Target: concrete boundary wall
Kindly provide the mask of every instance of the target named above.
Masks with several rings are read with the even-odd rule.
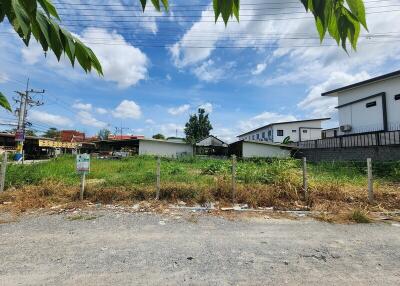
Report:
[[[383,146],[363,147],[341,148],[310,149],[300,149],[293,155],[297,158],[307,157],[307,160],[312,162],[327,161],[363,161],[369,158],[375,161],[400,161],[400,145],[398,146]]]

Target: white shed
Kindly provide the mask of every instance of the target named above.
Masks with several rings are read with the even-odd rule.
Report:
[[[151,139],[139,139],[139,155],[151,155],[165,157],[170,157],[174,158],[184,156],[193,156],[193,147],[191,144],[182,142],[177,142],[161,140]]]
[[[236,142],[229,145],[229,150],[230,154],[234,154],[239,157],[246,158],[287,158],[291,157],[291,152],[297,148],[288,145],[272,143],[259,141],[248,141],[242,140]]]

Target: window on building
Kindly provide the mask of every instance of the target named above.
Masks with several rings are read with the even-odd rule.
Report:
[[[272,131],[270,129],[268,132],[268,137],[271,138],[272,136]]]
[[[277,136],[284,136],[284,131],[282,130],[277,130]]]
[[[262,138],[265,139],[265,132],[262,132]]]
[[[372,101],[374,102],[370,102],[366,103],[366,108],[368,108],[373,107],[377,105],[376,101]]]
[[[255,140],[255,135],[252,135],[252,139]]]
[[[297,130],[292,130],[292,133],[297,133]]]
[[[396,95],[394,97],[395,100],[400,100],[400,94]]]
[[[258,141],[260,138],[259,134],[256,135]]]
[[[308,133],[308,130],[304,130],[301,132],[305,133]]]

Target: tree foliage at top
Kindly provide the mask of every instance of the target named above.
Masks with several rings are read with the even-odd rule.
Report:
[[[200,108],[199,110],[198,108],[198,114],[196,114],[190,115],[189,121],[186,123],[184,131],[185,133],[187,142],[189,142],[193,144],[201,140],[210,135],[210,132],[213,128],[210,122],[208,113],[207,115],[204,109]]]
[[[109,136],[111,133],[111,131],[105,128],[104,128],[100,130],[99,131],[97,136],[99,139],[100,140],[108,140]]]
[[[74,67],[76,60],[87,73],[93,69],[102,75],[102,69],[101,65],[93,51],[68,31],[60,26],[59,23],[61,20],[55,7],[50,0],[0,0],[0,23],[6,18],[16,32],[28,47],[32,36],[39,42],[45,52],[51,50],[59,61],[62,54],[65,53]]]
[[[56,128],[52,127],[48,129],[43,135],[43,137],[56,139],[60,137],[60,131]]]
[[[154,139],[164,140],[165,138],[165,136],[163,134],[159,133],[152,136],[153,140]]]

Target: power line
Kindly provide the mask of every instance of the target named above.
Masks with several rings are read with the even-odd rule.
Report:
[[[101,4],[95,3],[97,4],[91,3],[71,3],[59,1],[56,1],[52,3],[56,5],[60,5],[82,6],[101,6],[106,7],[119,6],[123,5],[121,3],[117,4]],[[292,4],[302,4],[298,1],[277,1],[273,2],[267,1],[262,2],[264,3],[241,3],[239,7],[248,6],[273,5]],[[174,5],[169,5],[170,8],[177,7],[208,7],[211,5],[209,4],[172,4]],[[390,0],[373,0],[369,1],[364,1],[364,3],[369,4],[367,3],[386,2],[390,2]],[[138,8],[142,9],[142,6],[138,4],[129,5],[129,6],[134,7],[138,7]],[[148,7],[152,7],[150,4]]]
[[[265,14],[251,14],[249,15],[241,13],[239,17],[254,16],[277,15],[304,14],[309,14],[310,12],[305,11],[304,7],[262,7],[260,8],[254,9],[250,8],[250,9],[243,8],[239,10],[244,11],[262,11],[294,9],[298,9],[300,11],[294,11],[278,13],[277,12]],[[214,15],[204,15],[198,14],[194,15],[190,15],[184,14],[187,12],[204,12],[208,11],[213,12],[213,10],[209,9],[183,9],[181,10],[175,10],[172,12],[185,12],[185,13],[179,13],[178,16],[181,17],[195,17],[197,18],[201,16],[203,17],[214,18]],[[120,6],[125,8],[123,9],[111,9],[111,11],[106,10],[106,8],[101,9],[85,8],[73,8],[73,11],[86,11],[117,12],[128,12],[126,13],[138,12],[135,10],[127,9],[123,6]],[[130,15],[128,16],[133,18],[140,17],[149,17],[166,18],[170,18],[172,15],[168,13],[163,13],[155,10],[149,12],[157,12],[153,15],[149,15],[147,12],[141,13],[143,14]],[[115,15],[95,14],[97,15],[86,14],[66,13],[58,13],[59,16],[97,16],[116,17],[120,17],[120,15]],[[368,6],[366,8],[367,12],[370,9],[396,7],[400,6],[399,4],[389,4],[391,5]],[[70,12],[71,8],[63,8],[61,7],[56,9],[63,11],[63,10],[69,10]]]

